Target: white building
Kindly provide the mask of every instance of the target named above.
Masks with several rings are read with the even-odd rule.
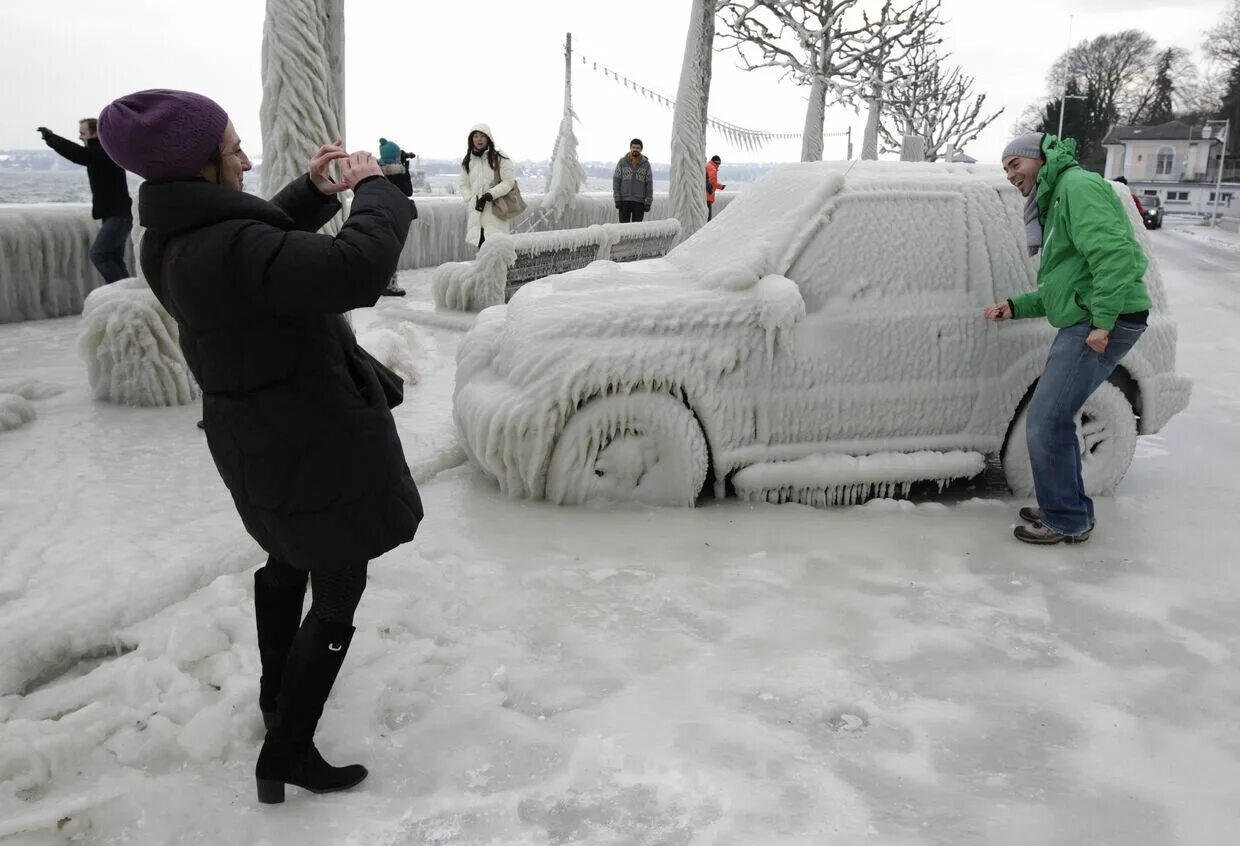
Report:
[[[1103,141],[1107,154],[1104,176],[1108,179],[1124,176],[1134,194],[1159,197],[1168,213],[1210,214],[1214,208],[1215,189],[1223,146],[1216,136],[1219,127],[1190,126],[1178,120],[1155,126],[1115,126]],[[1240,209],[1240,183],[1236,182],[1233,173],[1225,171],[1218,204],[1221,212]]]

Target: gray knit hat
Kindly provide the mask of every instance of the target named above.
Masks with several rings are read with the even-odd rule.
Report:
[[[1043,158],[1042,145],[1044,134],[1040,132],[1024,133],[1010,141],[1003,151],[1000,160],[1005,161],[1012,156],[1016,156],[1040,160]]]

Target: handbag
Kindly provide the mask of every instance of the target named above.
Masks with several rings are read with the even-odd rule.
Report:
[[[376,376],[383,392],[388,409],[397,408],[403,401],[403,393],[404,383],[402,378],[384,365],[358,344],[357,349],[370,365]]]
[[[512,189],[506,194],[492,200],[492,211],[498,219],[506,221],[519,215],[527,209],[527,205],[520,192],[519,184],[514,177]],[[495,186],[502,181],[497,160],[494,170]]]

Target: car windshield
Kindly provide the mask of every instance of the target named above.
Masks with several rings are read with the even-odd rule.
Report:
[[[1140,198],[1143,205],[1147,208],[1156,208],[1160,206],[1160,199],[1155,196],[1144,196]]]

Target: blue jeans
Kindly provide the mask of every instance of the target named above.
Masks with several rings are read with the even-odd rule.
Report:
[[[92,246],[90,253],[91,260],[103,277],[107,284],[130,276],[125,264],[125,248],[132,226],[132,217],[109,217],[103,219],[102,226]]]
[[[1091,330],[1088,320],[1076,325],[1059,330],[1049,352],[1045,368],[1028,406],[1026,434],[1038,504],[1043,513],[1042,524],[1061,534],[1077,535],[1088,531],[1094,524],[1093,502],[1086,494],[1082,477],[1082,461],[1076,433],[1076,417],[1088,398],[1109,376],[1146,329],[1143,325],[1118,320],[1110,333],[1105,353],[1098,355],[1085,342]]]

